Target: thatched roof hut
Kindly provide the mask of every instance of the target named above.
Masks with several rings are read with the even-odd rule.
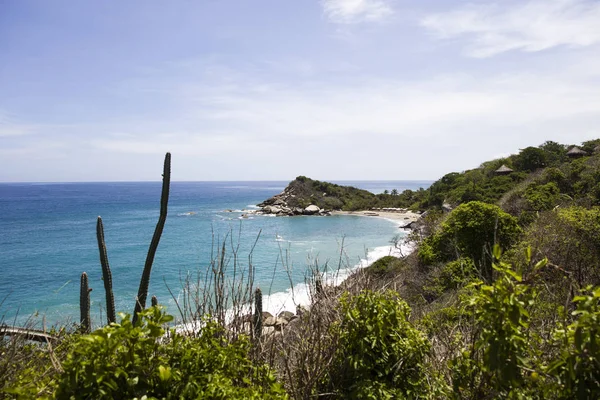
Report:
[[[585,151],[576,146],[572,147],[567,153],[567,156],[572,158],[576,158],[586,156],[589,154]]]
[[[505,175],[509,174],[513,172],[513,170],[505,165],[503,165],[495,171],[495,174],[498,175]]]

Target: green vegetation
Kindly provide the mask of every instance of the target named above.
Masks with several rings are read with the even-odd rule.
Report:
[[[492,280],[491,261],[491,246],[496,243],[507,249],[516,240],[521,232],[516,219],[496,206],[477,201],[472,201],[461,205],[451,212],[443,223],[438,231],[424,240],[418,252],[421,262],[430,263],[437,261],[450,261],[456,259],[459,254],[472,260],[483,277],[488,281]]]
[[[89,333],[87,275],[82,275],[82,325],[48,345],[33,345],[17,338],[0,342],[0,391],[7,398],[176,398],[237,399],[253,398],[334,399],[595,399],[600,397],[600,155],[594,152],[599,140],[579,146],[590,154],[575,158],[566,155],[569,148],[553,141],[522,150],[519,154],[485,163],[478,169],[445,175],[427,190],[383,193],[379,195],[299,177],[290,185],[301,200],[329,208],[363,208],[385,206],[410,207],[428,212],[410,238],[418,249],[402,259],[388,256],[357,272],[338,287],[327,287],[320,278],[314,279],[313,304],[280,331],[269,332],[263,325],[261,289],[233,284],[244,304],[254,304],[254,312],[227,324],[222,303],[215,313],[203,313],[201,332],[185,336],[168,329],[170,319],[158,305],[138,313],[138,321],[122,315],[121,321]],[[223,303],[223,267],[215,263],[213,287]],[[503,164],[514,170],[495,173]],[[219,257],[225,260],[224,247]]]
[[[338,328],[340,340],[334,363],[326,386],[343,398],[360,399],[380,399],[417,398],[427,395],[428,389],[425,359],[430,349],[430,344],[426,337],[409,323],[410,308],[406,303],[397,297],[397,293],[388,291],[379,293],[366,291],[352,298],[347,294],[341,298],[342,319]]]
[[[299,176],[287,186],[285,192],[294,195],[287,198],[287,204],[291,207],[297,207],[304,208],[312,204],[324,209],[333,210],[357,210],[369,208],[376,200],[375,195],[368,191],[349,186],[343,186],[331,183],[314,180],[303,176]]]
[[[115,323],[87,335],[80,336],[65,345],[68,349],[60,372],[41,371],[28,369],[22,372],[18,386],[8,392],[24,398],[52,398],[56,399],[75,398],[115,399],[152,398],[174,399],[187,398],[218,399],[278,399],[287,397],[266,366],[255,365],[249,358],[250,342],[242,338],[229,344],[225,339],[223,328],[210,321],[206,321],[201,334],[193,338],[184,337],[172,331],[166,337],[164,326],[174,318],[166,315],[159,306],[140,312],[138,322],[133,324],[129,315],[122,315],[121,323]]]

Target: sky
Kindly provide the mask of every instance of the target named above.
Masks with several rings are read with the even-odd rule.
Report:
[[[291,180],[298,175],[327,180],[434,180],[449,172],[464,170],[549,140],[570,144],[600,137],[600,0],[505,0],[491,1],[419,0],[191,0],[187,1],[131,0],[74,1],[70,0],[0,0],[0,182],[159,181],[164,153],[170,151],[173,157],[173,180],[188,181],[225,180]]]

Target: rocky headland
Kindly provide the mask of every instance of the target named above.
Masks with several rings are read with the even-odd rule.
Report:
[[[406,208],[378,207],[378,196],[368,191],[350,186],[344,186],[311,179],[300,175],[294,180],[280,193],[256,205],[261,208],[254,213],[282,216],[316,215],[320,216],[339,215],[353,215],[378,217],[390,219],[400,222],[400,228],[412,228],[422,215],[418,212],[414,212]]]

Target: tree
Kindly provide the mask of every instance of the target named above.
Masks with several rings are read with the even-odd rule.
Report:
[[[392,197],[393,196],[397,196],[398,194],[398,193],[397,189],[393,189],[391,192]]]
[[[383,191],[384,196],[385,195],[388,195],[389,193],[389,192],[387,189]]]
[[[546,152],[547,160],[548,165],[554,165],[565,161],[567,158],[566,154],[567,150],[566,146],[553,141],[547,141],[538,147]]]
[[[547,164],[547,154],[543,149],[534,147],[528,147],[521,150],[514,163],[516,167],[520,170],[527,171],[533,171],[539,168],[544,168]]]

